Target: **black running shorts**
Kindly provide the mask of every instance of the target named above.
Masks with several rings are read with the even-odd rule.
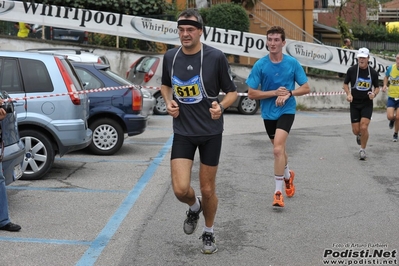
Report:
[[[366,101],[362,103],[351,103],[350,106],[350,113],[351,123],[359,123],[362,117],[366,118],[371,119],[373,110],[373,101]]]
[[[277,119],[279,120],[264,120],[264,123],[266,131],[270,139],[274,139],[276,130],[278,128],[284,130],[288,133],[289,133],[292,126],[295,118],[295,114],[283,114]]]
[[[195,152],[198,147],[201,163],[210,166],[216,166],[219,164],[219,160],[221,151],[222,141],[222,134],[215,135],[209,136],[185,136],[177,134],[174,134],[173,143],[172,142],[171,160],[179,158],[184,158],[194,160]]]

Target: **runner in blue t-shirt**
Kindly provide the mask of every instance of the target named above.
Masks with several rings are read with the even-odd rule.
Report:
[[[273,203],[272,205],[278,207],[284,207],[284,202],[281,190],[284,182],[285,184],[285,190],[287,197],[292,197],[296,191],[293,182],[295,174],[288,166],[288,157],[286,151],[286,141],[295,117],[296,107],[296,100],[293,96],[300,96],[309,93],[310,89],[306,75],[302,67],[296,59],[281,52],[286,42],[284,28],[277,26],[273,26],[267,32],[267,47],[270,54],[258,60],[254,65],[246,82],[249,87],[248,96],[252,99],[260,100],[261,112],[266,131],[274,147],[274,174],[276,186]],[[295,89],[296,82],[300,87]]]

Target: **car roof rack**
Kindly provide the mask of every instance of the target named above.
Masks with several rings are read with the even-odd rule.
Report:
[[[79,55],[82,53],[80,52],[87,52],[91,53],[93,52],[88,49],[80,48],[35,48],[31,49],[27,49],[26,51],[75,51],[76,54]]]

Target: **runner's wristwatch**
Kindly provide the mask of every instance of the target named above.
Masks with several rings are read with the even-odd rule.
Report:
[[[225,110],[222,104],[220,102],[219,104],[221,111],[221,113],[224,113],[224,109]]]

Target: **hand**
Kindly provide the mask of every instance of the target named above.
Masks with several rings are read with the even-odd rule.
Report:
[[[288,93],[288,96],[278,96],[275,102],[275,105],[278,106],[284,106],[285,102],[290,96]]]
[[[275,95],[278,96],[284,96],[289,95],[290,97],[290,93],[288,89],[284,87],[280,87],[276,90],[275,91]]]
[[[216,120],[220,118],[222,114],[222,111],[218,102],[217,101],[213,101],[212,104],[211,108],[209,108],[209,109],[211,116],[212,119]]]
[[[5,109],[1,108],[0,109],[0,121],[4,119],[5,118],[7,114]],[[4,100],[0,99],[0,105],[3,105],[3,101]]]
[[[369,92],[368,95],[370,100],[373,100],[376,96],[377,95],[373,92]]]
[[[346,98],[348,102],[352,102],[353,100],[353,96],[350,94],[346,96],[348,97]]]
[[[179,115],[179,107],[175,100],[172,100],[167,103],[167,110],[168,114],[172,116],[174,118],[178,117]]]
[[[387,86],[385,85],[382,87],[382,91],[385,92],[387,91]]]

